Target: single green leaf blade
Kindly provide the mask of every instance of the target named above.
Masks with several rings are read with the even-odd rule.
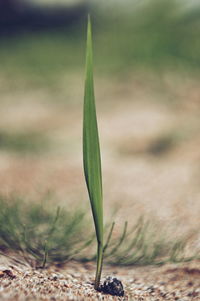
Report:
[[[103,211],[102,188],[102,182],[101,161],[98,128],[96,114],[95,97],[94,92],[93,69],[92,37],[91,26],[90,18],[88,17],[87,39],[86,60],[86,75],[85,82],[84,105],[83,128],[83,154],[84,172],[88,191],[93,215],[94,220],[97,239],[99,244],[103,245]]]

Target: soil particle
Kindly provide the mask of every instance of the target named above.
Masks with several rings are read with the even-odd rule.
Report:
[[[16,276],[11,269],[7,269],[5,268],[2,270],[0,270],[0,278],[6,276],[7,276],[12,279],[16,278]]]
[[[107,277],[100,289],[103,293],[108,294],[115,296],[124,296],[124,291],[123,286],[121,281],[116,278],[112,277]]]

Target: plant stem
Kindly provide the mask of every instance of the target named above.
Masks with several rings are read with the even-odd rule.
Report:
[[[48,254],[48,250],[47,241],[45,241],[44,250],[44,254],[42,266],[42,269],[44,269],[47,261]]]
[[[97,251],[97,265],[96,272],[95,283],[94,287],[97,291],[99,288],[101,275],[103,262],[103,244],[100,242],[98,242]]]

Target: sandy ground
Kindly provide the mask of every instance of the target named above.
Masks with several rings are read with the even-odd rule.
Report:
[[[200,262],[195,262],[188,264],[167,265],[160,267],[135,267],[129,268],[107,267],[104,270],[104,277],[111,275],[121,280],[123,284],[125,292],[124,297],[116,297],[97,292],[93,288],[94,275],[95,269],[93,264],[86,264],[84,265],[73,262],[68,263],[64,268],[52,267],[45,270],[33,270],[26,266],[20,265],[4,258],[0,258],[3,265],[0,265],[0,299],[3,300],[91,300],[129,300],[144,301],[175,300],[181,301],[200,300]]]

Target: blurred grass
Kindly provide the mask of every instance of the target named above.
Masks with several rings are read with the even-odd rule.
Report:
[[[198,67],[200,62],[199,55],[200,43],[199,39],[200,25],[200,5],[188,8],[181,2],[174,0],[163,0],[165,1],[154,0],[150,1],[141,1],[137,6],[135,3],[122,7],[110,7],[110,10],[104,11],[104,16],[105,20],[100,25],[102,28],[102,45],[109,45],[106,49],[107,55],[113,62],[113,68],[131,68],[141,66],[153,68],[181,68],[194,68]]]
[[[200,5],[187,7],[182,3],[175,0],[152,1],[141,1],[140,4],[131,4],[122,6],[118,4],[112,5],[105,4],[93,6],[94,39],[95,61],[96,68],[99,73],[120,74],[127,72],[134,71],[139,68],[150,69],[157,71],[161,69],[171,69],[177,71],[193,71],[197,72],[200,64],[200,59],[199,55],[200,49]],[[37,33],[27,33],[12,37],[1,37],[0,48],[1,66],[0,75],[17,88],[18,78],[22,78],[26,85],[37,86],[49,84],[49,88],[55,87],[62,76],[72,70],[82,70],[84,63],[85,30],[86,24],[78,24],[68,29],[63,28],[59,31],[45,31]],[[1,89],[6,89],[4,85]]]
[[[66,207],[61,209],[52,204],[50,205],[47,199],[40,202],[28,202],[21,198],[0,196],[0,245],[1,255],[9,256],[12,253],[14,257],[17,254],[30,265],[34,267],[44,267],[45,263],[61,264],[72,259],[83,262],[93,261],[96,260],[95,249],[95,236],[90,231],[91,227],[83,210],[79,210]],[[199,251],[195,249],[189,257],[187,254],[187,250],[191,243],[191,233],[181,237],[170,237],[167,232],[154,221],[149,219],[139,218],[132,227],[128,227],[127,222],[121,232],[109,237],[110,228],[108,224],[105,227],[106,236],[108,237],[106,244],[105,257],[105,261],[110,264],[117,265],[137,265],[160,264],[168,262],[175,262],[188,261],[199,257]],[[157,230],[159,226],[160,231]]]
[[[42,133],[32,132],[10,132],[10,133],[3,130],[0,130],[0,150],[9,151],[17,153],[22,155],[27,154],[37,154],[46,151],[49,146],[49,142],[46,136],[45,137]]]
[[[29,85],[38,87],[49,84],[49,88],[57,83],[57,77],[61,77],[63,73],[76,68],[81,65],[80,54],[84,52],[80,50],[80,39],[73,33],[62,31],[59,32],[55,31],[47,32],[25,34],[18,36],[6,38],[4,37],[1,42],[0,48],[1,66],[1,73],[8,83],[2,87],[3,91],[8,91],[10,87],[9,83],[14,83],[14,88],[18,89],[17,85],[18,79],[21,79],[21,87],[25,88],[27,84]]]
[[[65,261],[83,245],[81,237],[86,232],[86,224],[84,214],[81,210],[61,210],[45,205],[45,201],[38,203],[25,203],[21,198],[11,198],[7,199],[0,197],[0,245],[2,250],[13,250],[18,253],[30,264],[37,264],[41,265],[46,257],[47,260],[56,262]]]

